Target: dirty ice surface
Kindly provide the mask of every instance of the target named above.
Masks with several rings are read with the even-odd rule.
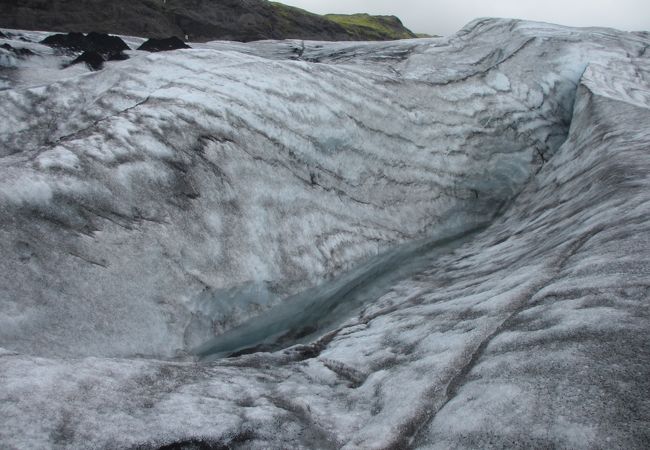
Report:
[[[192,49],[152,54],[131,50],[127,61],[111,61],[96,73],[79,64],[62,69],[73,57],[37,43],[47,34],[6,29],[0,43],[33,51],[28,57],[0,47],[0,444],[6,448],[158,448],[166,445],[244,448],[647,448],[650,438],[650,126],[650,41],[647,34],[596,28],[580,29],[513,20],[481,19],[447,38],[374,43],[278,41],[192,44]],[[141,41],[125,38],[132,49]]]

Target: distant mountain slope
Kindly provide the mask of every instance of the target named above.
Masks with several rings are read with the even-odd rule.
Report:
[[[416,34],[405,28],[399,18],[392,16],[374,16],[367,14],[339,15],[335,14],[327,14],[326,18],[343,26],[350,35],[363,39],[384,40],[388,37],[388,39],[402,39],[417,38]]]
[[[394,17],[360,15],[348,16],[322,16],[282,4],[260,0],[115,0],[108,2],[101,0],[26,0],[19,2],[12,0],[0,0],[0,27],[35,30],[88,32],[92,31],[148,37],[187,36],[192,41],[204,41],[220,39],[244,41],[291,38],[321,40],[387,40],[416,36]]]

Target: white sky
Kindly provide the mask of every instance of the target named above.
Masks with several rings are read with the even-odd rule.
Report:
[[[451,34],[473,19],[479,17],[502,17],[519,18],[577,26],[607,26],[629,31],[650,30],[650,0],[278,0],[286,4],[299,7],[315,13],[350,13],[363,12],[374,14],[397,15],[411,31],[443,35]]]

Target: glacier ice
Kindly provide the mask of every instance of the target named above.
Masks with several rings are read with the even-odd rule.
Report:
[[[60,68],[66,57],[36,43],[43,33],[22,32],[32,43],[1,39],[37,53],[0,69],[0,237],[2,281],[0,301],[0,442],[10,448],[157,448],[166,444],[270,448],[487,448],[492,447],[645,448],[650,441],[649,266],[648,255],[650,112],[648,36],[607,29],[579,29],[512,20],[480,19],[449,38],[373,43],[278,41],[192,44],[193,49],[156,54],[131,51],[129,61],[108,62],[102,71],[91,73],[79,67]],[[265,334],[283,334],[286,318],[334,297],[342,311],[328,322],[296,314],[295,339],[265,348]],[[477,232],[431,251],[421,243],[444,241],[479,227]],[[218,356],[261,344],[260,351],[225,359]],[[236,344],[219,347],[234,335]]]

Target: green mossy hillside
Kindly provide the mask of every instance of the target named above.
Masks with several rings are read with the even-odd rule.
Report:
[[[400,19],[394,16],[377,16],[366,14],[354,14],[350,15],[328,14],[323,17],[338,24],[345,28],[348,33],[355,39],[380,40],[387,40],[408,39],[418,37],[412,32],[404,27]]]
[[[320,16],[302,9],[290,6],[277,2],[269,2],[275,12],[277,19],[276,28],[281,31],[288,30],[295,30],[301,23],[305,23],[305,18],[326,20],[346,34],[350,40],[387,40],[408,39],[418,37],[404,26],[398,18],[394,16],[375,16],[367,14],[355,14],[351,15],[331,14]]]
[[[322,16],[310,12],[296,7],[294,7],[277,2],[268,2],[274,11],[275,24],[274,25],[274,29],[281,33],[286,33],[289,35],[295,34],[297,29],[306,27],[308,22],[323,22]]]

